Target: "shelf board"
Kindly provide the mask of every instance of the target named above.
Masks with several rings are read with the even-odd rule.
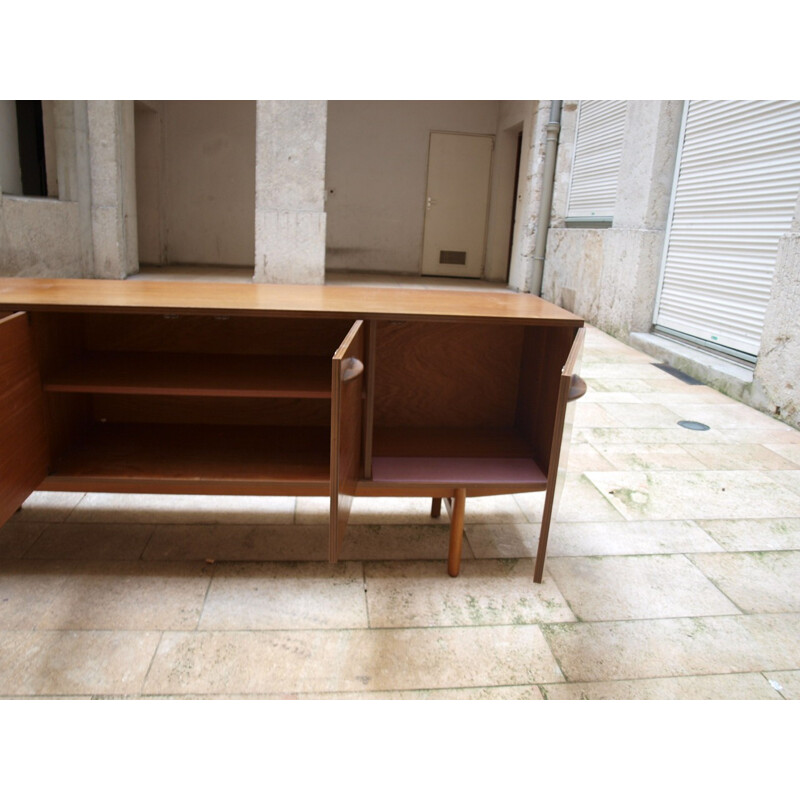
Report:
[[[229,494],[330,494],[330,430],[326,427],[284,427],[109,424],[92,426],[82,440],[58,459],[41,488],[66,490],[79,485],[82,491],[118,491]]]
[[[299,357],[214,354],[135,352],[116,351],[112,352],[87,352],[77,359],[55,368],[43,381],[46,391],[106,394],[129,394],[175,396],[240,397],[331,398],[331,360],[324,357]]]
[[[536,461],[530,445],[513,429],[422,428],[376,428],[372,466],[372,487],[363,482],[363,493],[372,493],[376,488],[394,486],[420,493],[430,490],[442,491],[459,486],[476,491],[491,493],[498,491],[537,491],[546,489],[547,477]]]

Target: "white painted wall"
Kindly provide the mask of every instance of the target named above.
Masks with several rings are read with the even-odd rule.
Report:
[[[342,270],[419,274],[423,232],[429,137],[431,131],[495,134],[498,129],[500,101],[330,101],[328,105],[326,176],[327,247],[326,268],[333,271]]]
[[[137,118],[137,209],[139,220],[139,248],[141,263],[206,264],[253,266],[255,233],[255,163],[256,101],[152,101],[138,107]]]

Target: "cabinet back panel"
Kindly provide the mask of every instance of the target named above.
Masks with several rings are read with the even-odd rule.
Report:
[[[522,366],[516,419],[517,427],[533,447],[537,461],[546,473],[549,468],[554,423],[558,399],[560,372],[566,361],[576,334],[576,328],[531,328],[526,329],[522,358]]]
[[[377,326],[375,362],[375,426],[510,427],[514,425],[517,400],[517,390],[524,329],[520,326],[466,323],[380,322]]]
[[[91,399],[94,419],[110,422],[145,423],[271,426],[330,426],[330,399],[261,398],[187,397],[162,397],[119,395],[94,395]]]
[[[222,317],[191,315],[126,315],[86,314],[84,320],[85,348],[92,350],[118,350],[168,352],[296,355],[315,355],[331,357],[351,327],[353,321],[315,319]]]

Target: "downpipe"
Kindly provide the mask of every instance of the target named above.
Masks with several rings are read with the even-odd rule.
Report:
[[[530,287],[531,294],[541,296],[547,240],[551,217],[556,161],[561,123],[562,101],[552,100],[550,108],[550,115],[546,130],[545,148],[541,195],[533,257],[533,264]]]

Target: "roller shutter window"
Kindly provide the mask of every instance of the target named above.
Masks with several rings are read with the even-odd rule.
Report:
[[[676,332],[753,360],[759,351],[761,335],[772,284],[779,238],[790,229],[800,187],[800,101],[691,101],[686,104],[683,133],[668,228],[661,287],[656,309],[655,326],[670,332]]]
[[[595,100],[584,100],[579,103],[574,154],[568,200],[567,219],[573,222],[610,222],[614,213],[627,107],[627,101]]]

